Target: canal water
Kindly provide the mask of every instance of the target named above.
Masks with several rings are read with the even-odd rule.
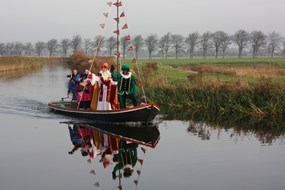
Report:
[[[126,130],[116,130],[116,126],[102,126],[98,124],[87,124],[77,120],[49,112],[47,105],[48,101],[57,100],[66,96],[67,75],[69,71],[65,67],[54,66],[35,71],[31,70],[18,76],[9,77],[1,76],[0,82],[0,190],[44,190],[59,189],[64,190],[79,189],[83,190],[104,189],[112,189],[171,190],[175,189],[184,190],[278,190],[285,189],[285,166],[284,161],[285,155],[284,134],[282,129],[274,130],[241,130],[239,126],[225,127],[202,121],[198,122],[183,120],[163,120],[157,121],[158,130],[154,128],[131,134]],[[82,156],[80,148],[72,154],[69,154],[73,147],[70,137],[69,129],[84,132],[91,142],[93,149],[88,149],[88,156]],[[129,150],[132,161],[131,165],[132,171],[129,176],[124,176],[124,168],[118,169],[121,162],[121,150]],[[111,150],[114,154],[105,154]]]

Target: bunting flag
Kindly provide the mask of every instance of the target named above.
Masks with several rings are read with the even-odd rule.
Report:
[[[113,2],[107,2],[107,4],[110,8],[112,6]]]
[[[103,14],[107,19],[109,15],[109,13],[103,13]]]
[[[118,186],[118,189],[121,190],[122,190],[122,186]]]
[[[128,29],[128,24],[125,24],[122,28],[122,30],[127,29]]]
[[[134,51],[134,49],[133,45],[130,45],[128,49],[128,51]]]
[[[125,39],[126,40],[128,41],[131,40],[131,36],[129,35],[127,35]]]
[[[117,30],[112,33],[114,33],[118,35],[121,33],[119,32],[121,31]]]
[[[121,17],[125,17],[125,15],[126,17],[125,12],[122,12],[120,16]]]
[[[91,159],[90,158],[86,161],[89,163],[91,163]]]
[[[122,2],[117,3],[117,2],[113,4],[117,7],[118,7],[122,6]]]
[[[100,24],[100,26],[103,30],[105,28],[105,24]]]
[[[132,61],[132,63],[136,63],[137,61],[135,57]],[[136,69],[137,69],[137,68],[136,67]]]
[[[122,179],[123,176],[122,173],[119,173],[118,177],[120,178],[118,179]]]
[[[118,41],[114,44],[116,45],[120,45],[120,41]]]
[[[138,184],[138,180],[134,180],[134,182],[137,186]]]
[[[90,173],[91,174],[96,175],[95,170],[91,170]]]
[[[96,187],[100,187],[100,186],[99,182],[97,182],[93,185]]]
[[[114,18],[114,19],[118,24],[120,21],[120,19],[118,18]]]
[[[137,170],[137,174],[140,175],[141,173],[141,171],[139,170]]]
[[[120,58],[120,54],[121,55],[119,51],[118,53],[114,54],[116,56]]]
[[[146,149],[143,147],[141,147],[141,150],[145,153],[146,153]]]
[[[138,161],[142,166],[143,164],[143,160],[142,159],[138,159]]]

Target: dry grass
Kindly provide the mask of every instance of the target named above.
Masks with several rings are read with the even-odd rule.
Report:
[[[276,64],[245,64],[247,65],[239,64],[234,64],[236,65],[228,64],[198,64],[200,65],[195,65],[181,66],[180,69],[182,69],[187,70],[191,72],[204,73],[216,73],[240,77],[253,77],[257,78],[266,77],[284,77],[285,75],[285,66]]]

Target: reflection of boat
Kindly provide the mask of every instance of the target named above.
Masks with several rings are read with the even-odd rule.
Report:
[[[125,109],[115,110],[102,111],[98,110],[93,111],[91,110],[80,110],[73,108],[72,103],[70,102],[61,101],[59,102],[52,102],[48,104],[49,108],[54,111],[58,113],[62,113],[63,114],[72,116],[79,117],[87,118],[99,121],[116,122],[144,122],[153,121],[158,114],[159,114],[160,108],[155,104],[147,104]]]

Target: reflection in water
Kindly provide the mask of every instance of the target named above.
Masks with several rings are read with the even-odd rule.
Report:
[[[153,126],[129,127],[121,125],[85,123],[86,124],[74,123],[67,123],[71,141],[72,143],[72,148],[68,153],[73,156],[76,152],[80,152],[81,156],[87,158],[87,162],[91,167],[90,172],[95,178],[94,186],[100,189],[101,185],[97,177],[101,173],[97,173],[96,167],[101,164],[108,173],[107,169],[112,168],[111,171],[110,180],[118,180],[118,189],[123,189],[123,180],[132,180],[135,189],[137,188],[142,171],[145,156],[147,151],[147,147],[155,148],[159,141],[160,135],[157,126]],[[139,157],[140,153],[143,157]]]
[[[244,137],[256,137],[262,144],[266,144],[270,145],[275,142],[280,143],[284,143],[285,131],[285,123],[284,118],[280,117],[269,118],[243,117],[236,115],[224,115],[220,116],[197,114],[198,113],[191,115],[191,121],[189,122],[189,126],[187,130],[190,133],[199,136],[203,140],[210,140],[211,134],[217,131],[218,138],[222,131],[228,133],[231,138],[238,141]]]

